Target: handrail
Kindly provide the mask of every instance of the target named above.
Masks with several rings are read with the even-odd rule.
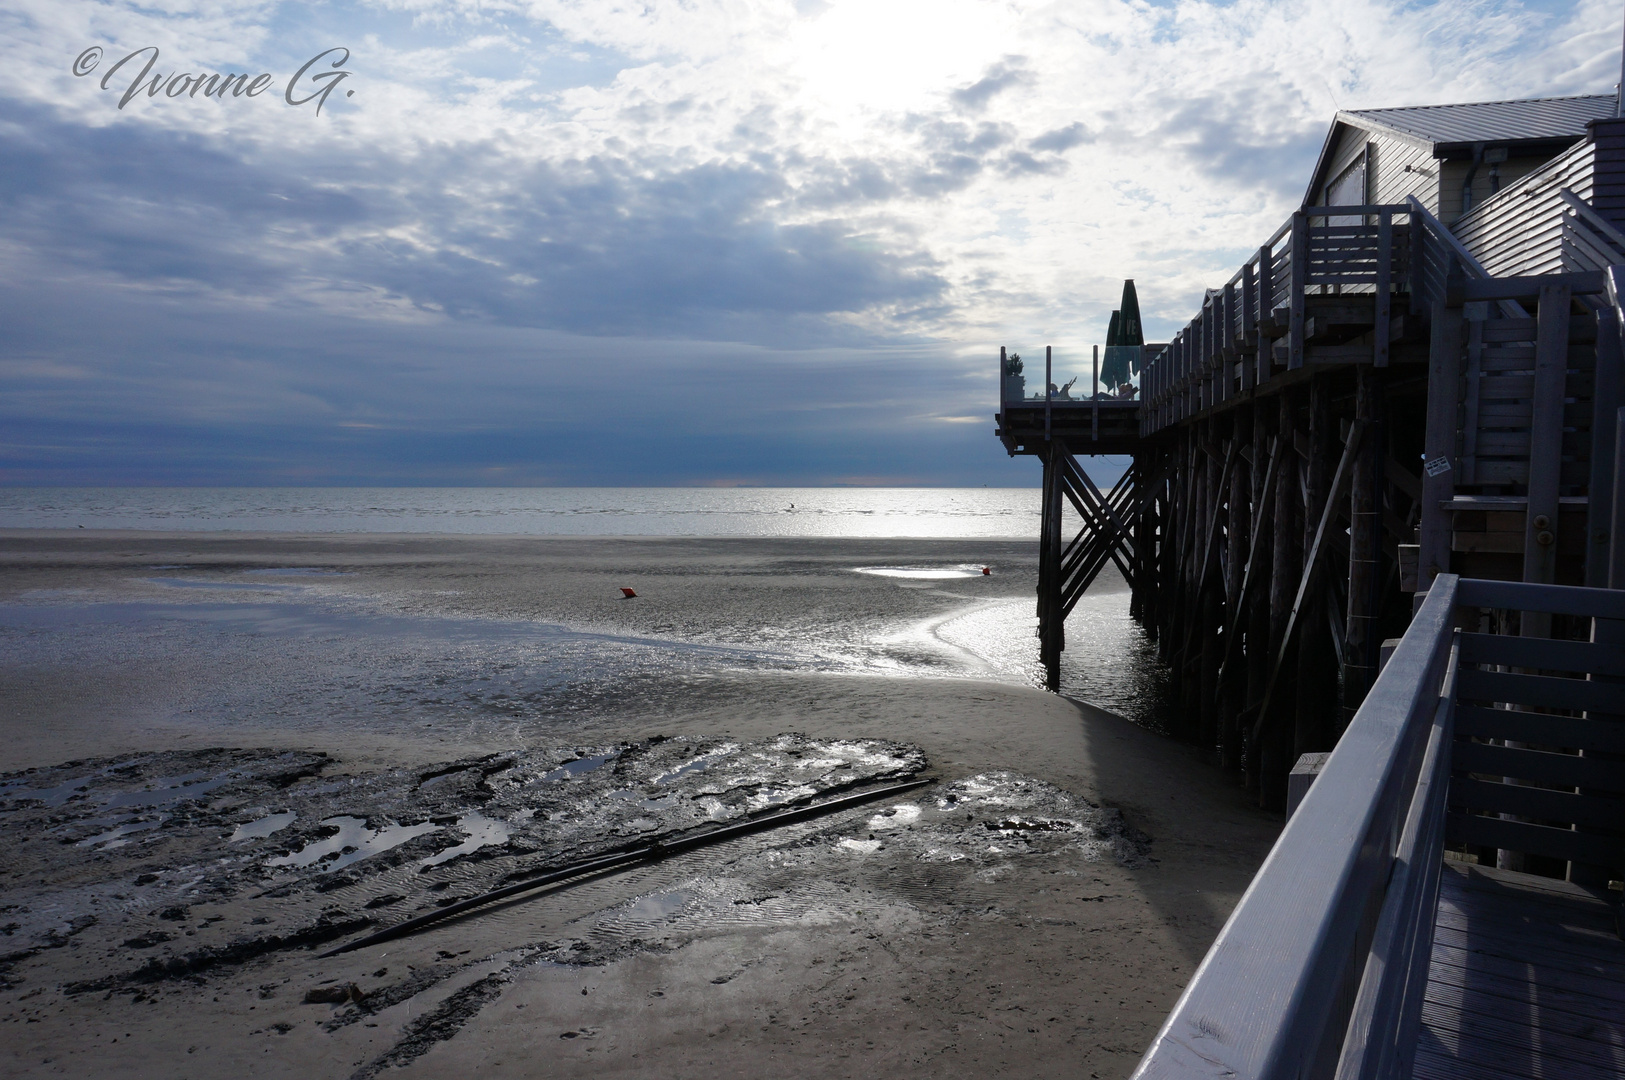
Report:
[[[1425,208],[1414,194],[1407,197],[1414,221],[1420,222],[1428,234],[1450,251],[1463,267],[1476,277],[1488,279],[1492,276],[1447,226]],[[1528,318],[1528,312],[1515,301],[1500,301],[1499,305],[1504,316],[1510,318]],[[1440,294],[1433,299],[1443,299],[1442,288]]]
[[[1209,290],[1196,316],[1154,355],[1147,356],[1142,383],[1142,431],[1146,434],[1254,388],[1272,377],[1271,340],[1286,334],[1288,369],[1304,363],[1305,291],[1318,284],[1373,288],[1385,298],[1398,277],[1400,265],[1409,261],[1404,278],[1414,284],[1420,260],[1416,242],[1402,245],[1393,220],[1400,215],[1416,221],[1410,204],[1397,203],[1305,207],[1294,213],[1220,288]],[[1386,366],[1388,307],[1379,300],[1374,362]],[[1360,219],[1360,225],[1323,227],[1310,222],[1330,218]]]
[[[1478,746],[1455,740],[1457,665],[1465,695],[1484,702],[1488,679],[1519,678],[1481,671],[1480,664],[1547,667],[1539,658],[1559,656],[1556,666],[1575,672],[1580,642],[1456,634],[1457,611],[1489,608],[1593,618],[1595,642],[1625,624],[1625,590],[1470,579],[1440,573],[1394,653],[1134,1073],[1135,1080],[1189,1080],[1224,1077],[1248,1080],[1409,1080],[1429,974],[1442,856],[1448,832],[1506,824],[1496,813],[1472,818],[1472,791],[1451,793],[1452,758]],[[1483,716],[1515,718],[1529,714],[1476,706],[1463,712],[1464,734],[1485,736]],[[1585,709],[1601,697],[1582,669],[1572,688],[1592,688],[1586,699],[1550,699],[1558,708]],[[1619,849],[1569,847],[1571,861]],[[1540,830],[1569,842],[1572,832],[1554,827]],[[1535,719],[1582,724],[1589,722],[1542,715]],[[1519,835],[1512,839],[1537,845],[1547,840]],[[1492,652],[1484,643],[1505,642]]]
[[[1435,746],[1440,694],[1449,659],[1458,577],[1441,573],[1393,655],[1134,1073],[1135,1080],[1226,1076],[1262,1080],[1330,1077],[1336,1068],[1358,988],[1366,975],[1368,954],[1390,887],[1390,876],[1430,746]],[[1418,865],[1426,852],[1412,845]]]

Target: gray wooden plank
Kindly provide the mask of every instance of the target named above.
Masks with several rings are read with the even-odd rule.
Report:
[[[1512,814],[1538,822],[1584,826],[1607,830],[1625,826],[1625,800],[1559,790],[1478,780],[1468,777],[1452,778],[1449,798],[1452,807]]]
[[[1434,963],[1429,966],[1429,983],[1452,986],[1488,998],[1498,998],[1508,1010],[1522,1010],[1538,1006],[1542,1010],[1554,1010],[1586,1018],[1600,1024],[1618,1024],[1622,1005],[1617,1001],[1597,998],[1584,989],[1571,988],[1565,985],[1536,985],[1526,975],[1510,976],[1502,973],[1479,970],[1468,970],[1446,963]]]
[[[1456,1058],[1494,1062],[1504,1068],[1523,1058],[1525,1065],[1537,1060],[1544,1066],[1568,1064],[1614,1071],[1625,1069],[1625,1045],[1593,1037],[1596,1028],[1578,1029],[1587,1033],[1562,1032],[1519,1022],[1503,1013],[1469,1011],[1432,1001],[1423,1001],[1422,1022],[1439,1040],[1440,1048],[1454,1054]]]
[[[1501,925],[1512,927],[1539,926],[1545,934],[1570,937],[1588,950],[1620,948],[1612,909],[1608,908],[1578,912],[1565,912],[1541,905],[1527,904],[1514,909],[1507,906],[1477,903],[1470,899],[1464,904],[1460,898],[1441,897],[1438,908],[1439,917],[1469,920],[1472,924],[1486,926],[1492,932]]]
[[[1493,847],[1545,856],[1565,861],[1589,863],[1610,867],[1625,863],[1625,838],[1601,835],[1477,814],[1448,813],[1446,817],[1447,845],[1462,844]]]
[[[1488,1027],[1529,1028],[1527,1024],[1517,1023],[1509,1016],[1504,999],[1479,995],[1455,986],[1429,984],[1424,1001],[1424,1016],[1430,1008],[1436,1018],[1457,1017],[1460,1022],[1478,1024]],[[1561,1039],[1594,1046],[1598,1052],[1610,1058],[1625,1053],[1625,1030],[1618,1025],[1599,1024],[1588,1018],[1560,1011],[1549,1011],[1540,1015],[1540,1031]],[[1508,1031],[1509,1039],[1519,1039],[1516,1032]]]
[[[1503,1063],[1492,1061],[1460,1060],[1440,1047],[1429,1045],[1425,1040],[1419,1047],[1412,1075],[1415,1080],[1617,1080],[1616,1075],[1606,1072],[1570,1072],[1562,1062],[1545,1071],[1537,1062],[1533,1067],[1540,1071],[1511,1070]],[[1431,1038],[1431,1033],[1424,1030],[1424,1039]]]
[[[1445,863],[1440,894],[1447,898],[1480,906],[1495,900],[1521,905],[1527,903],[1555,903],[1577,918],[1587,917],[1587,913],[1611,912],[1615,898],[1604,892],[1559,879],[1498,869],[1494,867],[1462,863]]]
[[[1580,916],[1550,914],[1548,910],[1530,906],[1516,912],[1499,908],[1489,909],[1482,905],[1464,906],[1453,900],[1441,899],[1436,917],[1439,921],[1484,928],[1491,933],[1515,931],[1531,935],[1537,934],[1553,939],[1572,940],[1577,948],[1588,952],[1611,951],[1620,947],[1611,911],[1600,912],[1594,919],[1590,911]]]
[[[1413,1075],[1416,1080],[1432,1080],[1436,1077],[1451,1080],[1617,1080],[1619,1074],[1608,1065],[1546,1056],[1531,1048],[1527,1054],[1507,1053],[1508,1048],[1493,1042],[1424,1027]]]
[[[1528,780],[1553,787],[1573,787],[1592,788],[1602,791],[1619,791],[1625,788],[1625,763],[1590,757],[1461,741],[1452,747],[1452,770]]]
[[[1625,648],[1600,643],[1549,639],[1528,639],[1507,635],[1496,635],[1463,632],[1459,636],[1461,662],[1470,664],[1489,663],[1552,670],[1625,676]]]
[[[1457,705],[1456,733],[1460,736],[1516,740],[1546,747],[1560,747],[1625,754],[1625,724],[1620,721],[1561,716],[1475,706]],[[1461,714],[1468,710],[1472,712],[1465,717]]]
[[[1552,937],[1540,934],[1535,927],[1505,925],[1488,934],[1480,921],[1455,918],[1441,912],[1435,923],[1435,942],[1452,949],[1525,962],[1533,946],[1539,948],[1541,970],[1568,971],[1613,980],[1620,985],[1625,985],[1625,956],[1611,956],[1595,947],[1596,942],[1588,943],[1560,936]]]
[[[1603,979],[1608,985],[1599,988],[1596,993],[1625,1001],[1625,981],[1614,977],[1625,960],[1602,934],[1544,935],[1536,928],[1443,912],[1436,921],[1436,930],[1449,933],[1449,944],[1441,946],[1434,959],[1437,963],[1514,978],[1534,979],[1547,976],[1552,984],[1578,987],[1587,979]]]
[[[1616,712],[1620,702],[1620,687],[1577,679],[1479,670],[1470,668],[1458,672],[1458,698],[1466,700],[1481,700],[1554,708]]]

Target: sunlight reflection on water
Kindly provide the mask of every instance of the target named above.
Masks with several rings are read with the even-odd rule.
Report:
[[[468,534],[636,536],[1037,538],[1040,523],[1038,488],[11,488],[0,490],[0,528],[105,529],[284,532],[390,532]]]

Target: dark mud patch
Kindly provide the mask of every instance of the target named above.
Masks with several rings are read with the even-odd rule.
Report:
[[[496,1000],[511,980],[511,964],[453,992],[436,1007],[408,1024],[403,1035],[392,1048],[352,1073],[349,1080],[369,1080],[387,1069],[404,1066],[427,1053],[437,1044],[452,1038],[488,1004]]]
[[[69,937],[82,936],[87,946],[57,978],[81,991],[203,976],[280,951],[324,944],[368,926],[387,908],[388,922],[423,913],[554,865],[645,846],[653,840],[861,786],[914,776],[927,765],[918,748],[882,740],[822,740],[791,734],[751,743],[681,737],[602,745],[510,750],[414,768],[356,772],[324,754],[228,749],[133,754],[0,776],[0,853],[14,872],[6,913],[8,961],[18,971]],[[84,969],[135,949],[153,954],[138,968],[111,974]]]
[[[127,973],[65,984],[62,990],[69,995],[89,992],[126,990],[167,980],[190,979],[228,967],[235,967],[280,951],[312,948],[366,929],[373,924],[373,919],[340,916],[325,916],[312,925],[287,934],[242,939],[221,947],[208,947],[185,953],[152,959]],[[126,946],[145,948],[161,943],[150,940],[135,946],[131,940]],[[163,942],[171,939],[166,935],[162,935]]]

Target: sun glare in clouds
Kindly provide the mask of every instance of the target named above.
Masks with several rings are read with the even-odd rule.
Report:
[[[832,4],[814,16],[800,21],[789,34],[785,49],[789,72],[801,82],[806,99],[829,109],[829,117],[849,129],[867,117],[937,106],[945,94],[961,84],[972,84],[1014,41],[1019,19],[1014,6],[962,0],[875,0]]]
[[[0,368],[0,426],[37,424],[44,440],[82,423],[86,448],[130,418],[325,424],[332,418],[422,432],[512,431],[522,444],[548,415],[562,431],[609,385],[660,388],[616,399],[661,446],[684,423],[707,454],[713,432],[755,417],[789,463],[822,457],[830,476],[860,473],[886,438],[938,469],[941,445],[978,463],[999,344],[1073,364],[1101,339],[1125,277],[1136,279],[1149,338],[1168,335],[1294,208],[1336,109],[1607,92],[1619,75],[1618,0],[1528,4],[1511,0],[340,0],[8,0],[0,8],[0,315],[30,361]],[[322,48],[349,46],[355,99],[334,100],[319,118],[270,94],[254,101],[118,100],[68,66],[93,43],[113,58],[148,44],[163,49],[161,69],[271,72],[281,81]],[[716,461],[717,475],[758,475],[755,459]]]

